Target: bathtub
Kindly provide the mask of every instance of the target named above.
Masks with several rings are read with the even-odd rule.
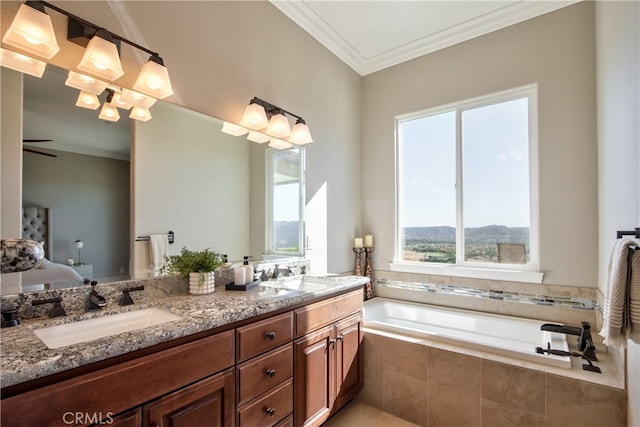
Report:
[[[554,349],[569,351],[565,335],[540,330],[540,326],[546,322],[534,320],[451,308],[441,307],[376,297],[364,303],[364,327],[374,329],[447,343],[481,351],[562,368],[571,368],[571,357],[542,354],[536,353],[536,347],[541,346],[545,348],[549,342]]]

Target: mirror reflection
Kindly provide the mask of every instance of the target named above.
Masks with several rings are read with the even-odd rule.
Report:
[[[53,264],[66,266],[81,277],[97,279],[99,283],[149,275],[152,271],[147,236],[174,231],[175,244],[169,245],[168,255],[178,254],[183,246],[194,249],[211,248],[227,254],[232,261],[250,254],[254,260],[269,258],[270,252],[267,240],[272,224],[267,217],[266,154],[271,150],[266,146],[221,133],[222,122],[214,118],[160,101],[151,108],[152,119],[146,123],[128,120],[128,112],[121,110],[121,120],[115,123],[98,119],[98,111],[75,107],[78,90],[64,86],[67,72],[49,65],[42,79],[24,75],[23,135],[24,139],[22,205],[28,208],[46,208],[44,214],[28,209],[29,215],[42,215],[48,226],[37,240],[45,242],[46,258]],[[69,286],[82,282],[51,277],[26,280],[12,288],[5,285],[14,281],[2,275],[2,293],[49,289]],[[294,253],[302,256],[305,248],[301,244]],[[304,218],[301,209],[298,219]]]

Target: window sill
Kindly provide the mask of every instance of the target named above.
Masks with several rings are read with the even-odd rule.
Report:
[[[447,265],[408,263],[389,263],[390,270],[394,272],[400,272],[439,275],[469,278],[511,281],[530,283],[542,283],[544,273],[535,271],[509,270],[500,269],[480,268],[467,267]]]

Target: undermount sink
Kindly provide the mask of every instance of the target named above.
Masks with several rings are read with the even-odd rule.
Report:
[[[182,319],[181,317],[161,308],[147,308],[138,310],[121,313],[48,327],[33,329],[34,334],[49,348],[53,349],[95,340],[101,338],[144,328]]]
[[[264,281],[260,284],[262,286],[280,289],[296,290],[312,292],[318,290],[325,289],[327,285],[323,283],[319,283],[303,279],[305,278],[298,278],[294,279],[283,279],[272,281]]]

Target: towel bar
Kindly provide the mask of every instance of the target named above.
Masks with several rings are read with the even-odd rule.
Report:
[[[640,227],[636,227],[635,230],[631,230],[627,231],[621,230],[617,231],[617,237],[618,239],[625,235],[631,235],[636,237],[634,238],[640,238]]]
[[[169,244],[173,244],[175,239],[175,235],[173,231],[169,231],[167,234],[168,238],[168,242]],[[136,241],[148,241],[150,240],[150,236],[138,236],[136,239]]]

